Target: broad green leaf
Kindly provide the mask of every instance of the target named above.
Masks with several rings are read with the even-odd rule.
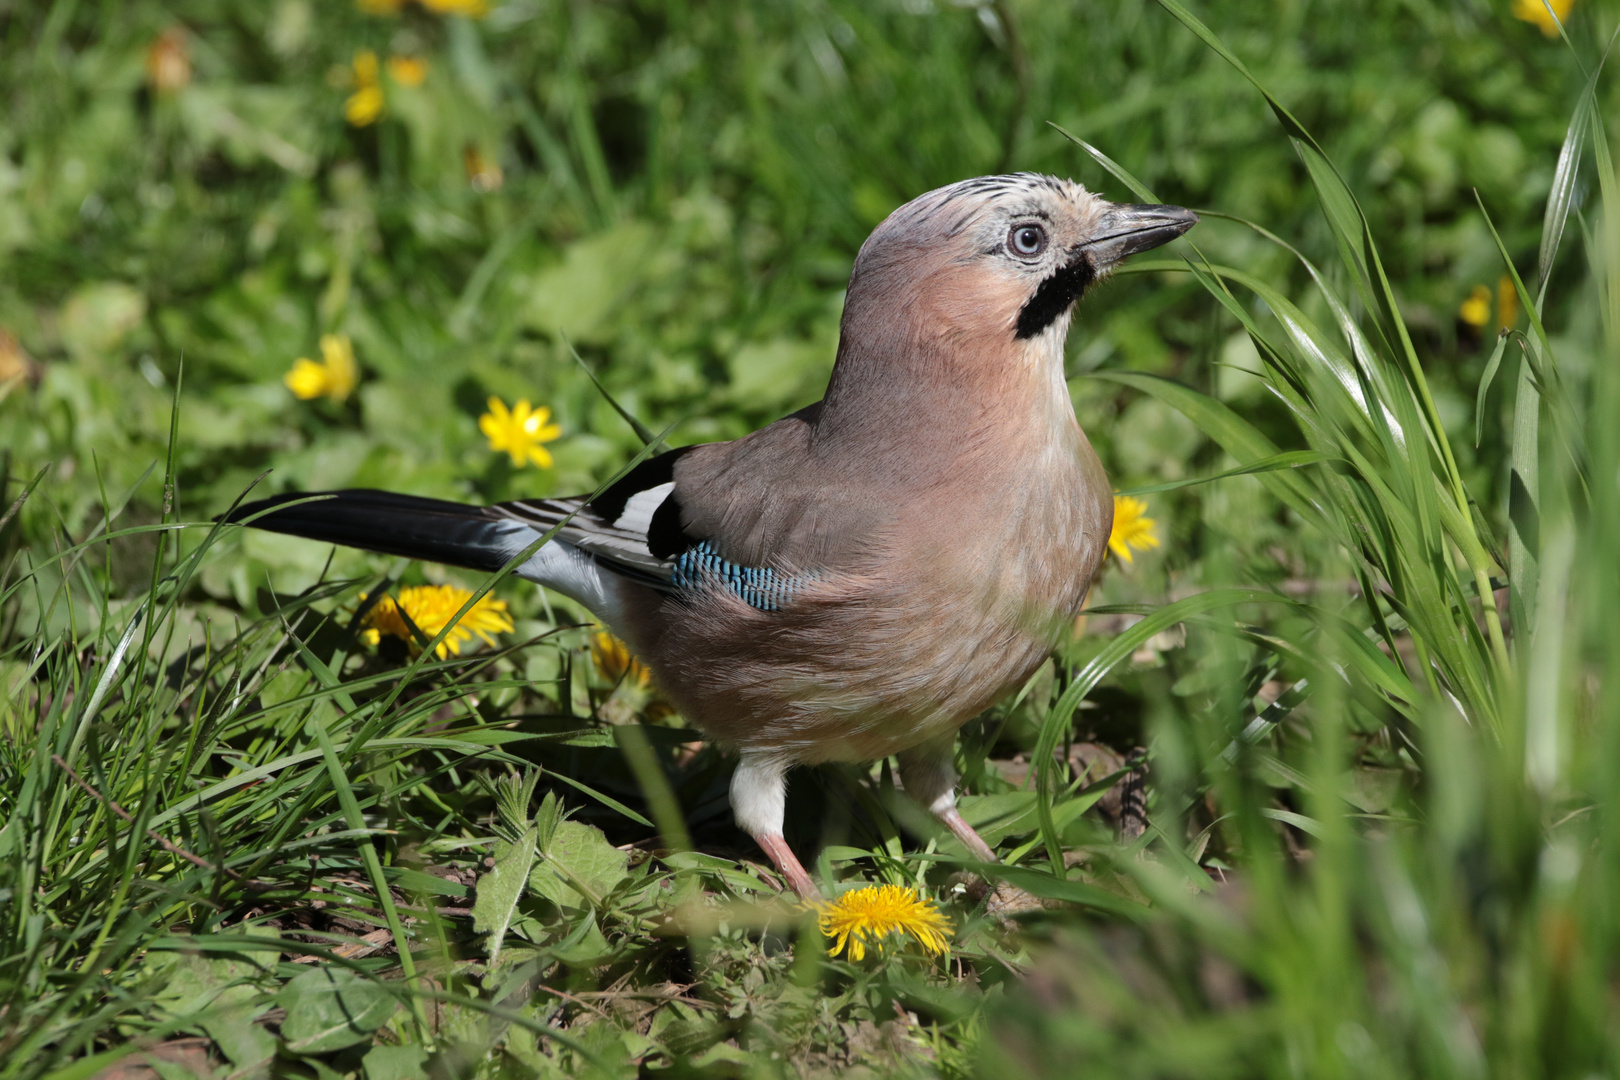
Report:
[[[571,244],[560,263],[535,275],[528,289],[527,304],[520,316],[527,324],[547,334],[563,334],[575,341],[590,344],[602,342],[614,314],[644,277],[647,259],[656,237],[651,226],[644,222],[630,221]]]
[[[626,877],[628,855],[609,844],[602,832],[594,826],[572,821],[561,821],[558,825],[539,862],[531,869],[528,879],[531,890],[562,908],[587,906],[599,908],[608,894]]]
[[[192,952],[178,957],[167,983],[158,998],[176,1017],[191,1018],[238,1069],[250,1069],[272,1058],[277,1041],[264,1027],[253,1021],[269,1007],[261,987],[274,966],[277,934],[256,930],[251,936],[263,939],[262,951]],[[216,945],[230,951],[233,941],[208,941],[208,945]]]
[[[423,1047],[411,1045],[376,1045],[368,1051],[362,1060],[366,1080],[420,1080],[428,1075],[426,1069],[428,1054]]]
[[[601,931],[593,914],[588,914],[577,929],[563,942],[548,949],[551,954],[563,962],[580,967],[588,967],[600,964],[612,956],[614,950]]]
[[[320,1054],[366,1041],[395,1011],[399,1002],[388,990],[346,968],[321,966],[298,975],[283,988],[277,998],[287,1012],[281,1031],[288,1050],[301,1054]]]
[[[270,1061],[275,1055],[277,1040],[263,1025],[254,1022],[256,1015],[264,1009],[239,1006],[210,1017],[202,1026],[205,1033],[240,1072],[252,1071]]]

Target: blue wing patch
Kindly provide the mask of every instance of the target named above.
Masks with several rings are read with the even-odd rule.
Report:
[[[711,583],[727,590],[758,610],[769,612],[777,611],[790,600],[814,575],[788,575],[771,568],[742,566],[724,559],[715,552],[709,541],[704,540],[689,548],[672,562],[671,583],[680,591],[695,591]]]

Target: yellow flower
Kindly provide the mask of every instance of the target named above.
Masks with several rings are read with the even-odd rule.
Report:
[[[441,631],[472,594],[469,590],[450,585],[409,586],[400,590],[398,598],[384,597],[366,613],[361,640],[369,645],[376,645],[384,634],[400,638],[409,643],[413,654],[419,652],[420,646],[401,612],[430,640]],[[475,604],[437,646],[436,655],[443,660],[451,646],[460,654],[463,643],[476,634],[485,644],[494,645],[493,633],[512,632],[514,626],[504,602],[486,594]]]
[[[630,654],[626,643],[608,631],[604,630],[592,635],[590,641],[590,653],[597,672],[607,682],[618,683],[622,678],[645,689],[650,683],[650,671]]]
[[[1147,504],[1142,500],[1134,497],[1116,495],[1114,499],[1114,513],[1112,530],[1108,542],[1109,549],[1128,564],[1133,562],[1132,549],[1143,550],[1159,547],[1160,542],[1154,531],[1156,522],[1146,516]]]
[[[1459,306],[1458,319],[1476,329],[1483,328],[1488,321],[1490,313],[1491,293],[1490,289],[1483,285],[1475,285],[1468,298]]]
[[[1575,0],[1549,0],[1545,6],[1542,0],[1514,0],[1512,12],[1517,19],[1537,25],[1547,37],[1555,37],[1558,33],[1557,23],[1553,20],[1553,15],[1557,15],[1557,22],[1564,22]],[[1546,9],[1550,4],[1552,15]]]
[[[362,127],[375,122],[383,111],[384,99],[379,80],[379,66],[377,56],[372,50],[364,49],[354,53],[353,70],[355,90],[345,103],[344,112],[346,120],[353,126]]]
[[[17,338],[4,329],[0,329],[0,397],[9,383],[29,375],[32,367],[30,360]]]
[[[1504,274],[1499,279],[1497,287],[1498,326],[1500,330],[1510,329],[1516,325],[1518,318],[1518,294],[1511,276]]]
[[[464,149],[464,167],[470,184],[478,193],[486,193],[497,190],[502,186],[504,180],[503,173],[498,163],[485,157],[475,145],[469,143]]]
[[[164,31],[148,45],[145,56],[145,69],[148,82],[159,93],[173,93],[188,85],[192,77],[192,70],[186,33],[182,27],[174,26]]]
[[[868,887],[846,892],[835,901],[822,907],[817,923],[824,936],[837,939],[831,951],[834,956],[847,948],[847,956],[854,961],[863,960],[868,944],[881,949],[882,939],[894,933],[907,934],[915,938],[928,952],[939,954],[947,951],[950,923],[934,904],[915,890],[892,885]]]
[[[324,396],[335,402],[343,402],[358,383],[358,371],[350,339],[345,335],[322,335],[320,346],[323,358],[320,363],[301,357],[284,377],[284,384],[302,401]]]
[[[527,399],[521,399],[509,410],[498,397],[488,398],[488,411],[479,418],[479,427],[488,440],[491,451],[508,453],[515,468],[531,463],[540,468],[550,468],[553,462],[552,454],[541,444],[557,439],[561,433],[560,426],[548,422],[552,413],[548,407],[532,408]]]
[[[484,16],[488,11],[488,0],[419,0],[423,7],[438,14],[451,14],[477,18]]]
[[[488,13],[489,6],[487,0],[419,0],[422,6],[430,11],[443,15],[462,15],[475,18],[481,17]],[[402,9],[406,0],[356,0],[357,6],[361,12],[371,15],[398,15]]]
[[[388,75],[401,86],[412,87],[420,86],[425,79],[428,65],[426,61],[418,58],[396,55],[390,57],[387,62]]]

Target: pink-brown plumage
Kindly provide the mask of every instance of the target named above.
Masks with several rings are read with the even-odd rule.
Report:
[[[985,212],[993,196],[933,197],[907,204],[876,231],[860,253],[847,299],[838,360],[824,402],[738,441],[701,447],[683,457],[674,470],[685,526],[692,535],[723,537],[722,554],[737,562],[815,576],[782,612],[760,612],[728,593],[714,592],[695,603],[644,592],[626,628],[682,713],[736,747],[803,762],[875,759],[953,731],[1028,677],[1078,611],[1107,542],[1113,503],[1102,467],[1075,419],[1062,373],[1063,325],[1028,340],[1015,339],[1012,326],[1030,291],[1025,276],[975,256],[1005,230]],[[1053,245],[1080,242],[1106,203],[1067,183],[1042,190],[1075,211],[1054,228]]]
[[[852,272],[835,366],[823,400],[740,440],[688,448],[648,461],[595,499],[538,500],[479,508],[368,491],[338,492],[331,502],[278,507],[278,499],[240,508],[259,527],[487,569],[497,568],[554,527],[560,531],[517,570],[584,603],[627,639],[690,721],[741,753],[731,790],[734,813],[802,897],[815,886],[782,837],[785,769],[793,764],[899,755],[904,785],[982,860],[995,856],[955,810],[951,741],[957,728],[1031,675],[1079,611],[1111,530],[1112,497],[1105,473],[1073,414],[1062,355],[1075,299],[1125,257],[1180,236],[1197,218],[1179,207],[1112,205],[1067,180],[1023,174],[968,180],[921,196],[890,214],[863,246]]]

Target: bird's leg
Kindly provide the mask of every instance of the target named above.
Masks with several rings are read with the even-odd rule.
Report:
[[[898,756],[905,791],[944,823],[974,858],[983,863],[997,863],[1001,860],[990,847],[962,817],[956,806],[955,792],[956,776],[953,763],[954,734],[902,751]],[[1040,901],[1023,890],[1002,881],[992,884],[982,881],[969,892],[976,899],[984,899],[987,913],[1002,919],[1041,907]]]
[[[820,895],[809,875],[780,833],[755,834],[754,839],[767,854],[789,885],[802,901],[816,901],[820,899]]]
[[[954,834],[974,858],[982,862],[999,862],[997,855],[962,817],[956,806],[955,788],[957,779],[952,759],[955,737],[952,733],[900,752],[898,756],[902,781],[907,794],[931,812]]]
[[[773,755],[744,751],[732,780],[730,797],[736,823],[756,841],[802,901],[819,901],[820,895],[808,873],[789,847],[783,834],[785,811],[785,774],[787,762]]]

